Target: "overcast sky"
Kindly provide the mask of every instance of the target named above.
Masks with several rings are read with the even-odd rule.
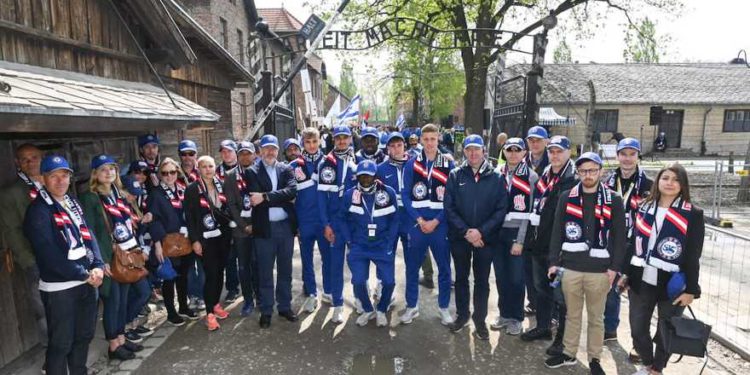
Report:
[[[666,47],[666,57],[662,58],[662,62],[700,61],[705,62],[725,62],[737,56],[740,49],[750,50],[750,0],[683,0],[685,7],[679,17],[662,13],[651,12],[650,16],[656,23],[657,35],[667,35],[672,41]],[[592,61],[600,63],[610,63],[623,62],[625,16],[612,12],[605,27],[596,31],[593,38],[580,41],[567,37],[567,43],[571,45],[573,60],[585,63]],[[257,8],[281,7],[282,5],[304,23],[311,13],[303,4],[305,0],[255,0]],[[364,53],[347,52],[345,56],[355,61],[355,70],[357,81],[365,81],[368,77],[363,66],[373,61],[379,61],[376,66],[382,66],[381,57],[374,57]],[[320,53],[325,60],[330,77],[337,83],[340,70],[340,59],[335,52],[325,51]],[[552,52],[561,39],[554,31],[551,35],[546,60],[552,61]],[[509,63],[520,62],[530,58],[517,54],[509,56]],[[528,46],[520,45],[521,48],[531,50],[530,40]],[[384,70],[381,76],[387,74]]]

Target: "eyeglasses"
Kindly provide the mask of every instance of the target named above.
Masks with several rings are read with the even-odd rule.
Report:
[[[176,170],[171,170],[169,171],[162,171],[160,172],[161,176],[166,176],[164,177],[171,175],[173,176],[177,174],[179,172]]]
[[[578,174],[582,176],[587,175],[594,175],[598,173],[601,169],[602,168],[596,168],[592,169],[579,169],[577,170]]]
[[[187,151],[189,152],[182,152],[181,151],[180,156],[191,156],[191,157],[196,155],[196,153],[191,151]]]
[[[518,148],[508,148],[504,151],[511,153],[519,153],[524,151]]]

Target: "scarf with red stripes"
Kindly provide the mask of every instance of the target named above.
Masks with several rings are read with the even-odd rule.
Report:
[[[653,201],[640,207],[636,215],[635,234],[635,252],[631,264],[642,267],[647,264],[668,272],[679,272],[685,247],[687,243],[687,234],[692,207],[691,203],[683,201],[679,196],[668,209],[663,222],[660,226],[655,224],[657,209],[664,210],[664,208],[658,208],[658,202]],[[653,250],[649,248],[649,240],[652,235],[657,236]]]
[[[162,182],[160,185],[161,188],[170,202],[170,203],[175,210],[179,210],[181,212],[183,207],[184,193],[184,187],[176,182],[175,185],[175,189],[171,189],[169,186]]]
[[[552,171],[552,165],[547,166],[537,182],[535,196],[534,195],[535,213],[540,216],[547,199],[550,195],[555,185],[560,181],[561,177],[565,175],[569,168],[574,168],[571,160],[568,160],[563,168],[556,175]]]
[[[112,236],[114,241],[126,250],[137,245],[137,242],[133,242],[135,235],[135,230],[139,219],[127,201],[122,196],[119,190],[116,186],[112,185],[111,195],[98,194],[105,212],[110,218]]]
[[[413,166],[413,182],[411,195],[413,203],[421,201],[429,201],[438,203],[443,202],[444,198],[447,181],[450,171],[450,160],[443,155],[442,153],[438,152],[436,158],[428,169],[428,159],[423,149],[415,158]]]
[[[37,182],[31,179],[23,172],[19,170],[17,173],[19,177],[29,188],[29,192],[28,192],[30,200],[33,201],[39,195],[40,186]]]
[[[81,258],[85,255],[91,263],[94,260],[92,236],[84,219],[83,210],[78,202],[67,194],[64,197],[65,206],[69,207],[70,211],[66,209],[57,201],[52,198],[43,187],[39,191],[40,195],[53,212],[53,221],[60,234],[68,245],[68,259],[72,260],[76,260]]]
[[[510,171],[506,163],[501,170],[505,178],[509,196],[510,204],[508,210],[508,214],[512,218],[527,218],[531,207],[531,198],[530,171],[528,166],[525,162],[521,162],[514,170]]]
[[[178,178],[176,182],[176,184],[180,186],[183,190],[191,183],[197,181],[200,177],[199,172],[197,168],[192,168],[194,169],[187,173],[185,173],[184,177]]]
[[[218,228],[218,223],[212,209],[213,204],[211,203],[206,185],[202,177],[198,180],[199,198],[199,208],[201,220],[206,230],[211,231]],[[217,175],[215,175],[212,181],[218,195],[218,199],[222,205],[221,210],[226,210],[226,197],[223,191],[222,183]]]
[[[586,250],[595,249],[607,250],[609,232],[611,228],[612,202],[612,191],[603,184],[599,184],[597,191],[594,213],[596,219],[595,232],[596,230],[595,243],[588,243],[583,229],[585,227],[583,201],[582,184],[579,182],[576,186],[571,189],[567,199],[566,210],[564,218],[565,227],[563,233],[563,250],[574,251],[582,251],[582,245],[565,245],[568,244],[586,244]]]
[[[649,193],[650,187],[648,183],[648,179],[644,172],[640,167],[636,167],[633,183],[627,191],[622,191],[620,181],[621,177],[619,169],[611,174],[606,183],[607,187],[621,194],[625,205],[626,221],[626,227],[628,230],[628,237],[630,237],[633,224],[631,218],[638,209],[642,201]]]

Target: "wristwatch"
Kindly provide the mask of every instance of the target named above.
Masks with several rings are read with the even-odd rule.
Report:
[[[266,193],[262,193],[263,200],[265,201],[269,201],[268,196],[268,194]]]

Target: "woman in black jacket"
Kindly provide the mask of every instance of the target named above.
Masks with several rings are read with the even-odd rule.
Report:
[[[181,185],[176,183],[182,172],[176,161],[170,158],[166,158],[159,164],[158,171],[160,184],[152,189],[147,200],[148,211],[153,215],[153,221],[148,229],[154,243],[156,260],[164,264],[164,250],[162,246],[162,241],[167,234],[178,233],[187,237],[188,232],[183,209],[184,191]],[[170,257],[170,261],[178,276],[172,280],[164,280],[162,284],[162,293],[164,297],[164,302],[168,315],[167,319],[173,326],[180,326],[186,323],[183,317],[193,320],[198,318],[198,314],[188,307],[187,296],[187,274],[193,262],[193,253],[179,257]],[[174,302],[175,286],[176,286],[179,305],[179,313],[175,308]]]
[[[630,311],[629,316],[633,345],[645,366],[635,374],[660,374],[667,363],[669,356],[659,335],[662,326],[670,317],[682,315],[685,308],[700,296],[699,278],[700,260],[703,244],[705,227],[702,209],[691,205],[687,172],[680,164],[672,164],[658,173],[650,195],[640,207],[636,215],[634,239],[630,249],[630,264],[626,272],[626,277],[621,279],[618,285],[622,288],[629,288]],[[650,331],[650,323],[655,308],[659,309],[656,336],[653,340]]]
[[[222,184],[215,172],[216,168],[214,159],[209,156],[203,156],[198,159],[198,167],[201,178],[189,185],[185,192],[184,206],[189,238],[194,252],[203,259],[203,266],[206,277],[204,288],[204,294],[207,315],[206,319],[207,327],[211,332],[220,327],[217,320],[227,318],[229,314],[222,307],[219,302],[224,282],[223,277],[230,249],[231,231],[231,224],[236,225],[230,218]]]

